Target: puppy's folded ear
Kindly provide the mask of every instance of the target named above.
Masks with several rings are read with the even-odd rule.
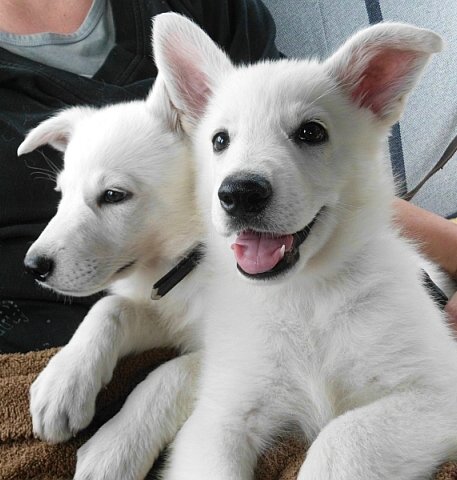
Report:
[[[17,152],[18,156],[28,153],[43,145],[48,144],[59,151],[64,152],[67,146],[72,133],[77,122],[89,113],[90,109],[86,107],[74,107],[69,109],[65,110],[41,123],[29,132],[24,140],[20,145]]]
[[[203,114],[215,86],[225,73],[233,67],[228,57],[211,39],[204,31],[186,17],[173,13],[164,13],[155,17],[153,21],[153,47],[155,62],[163,78],[172,103],[180,115],[185,117],[185,123],[193,126]]]
[[[438,52],[442,49],[443,43],[438,35],[431,31],[400,23],[382,23],[359,32],[350,39],[332,56],[324,63],[330,74],[337,79],[343,89],[358,106],[369,109],[383,124],[392,125],[400,118],[407,95],[411,91],[432,54]]]

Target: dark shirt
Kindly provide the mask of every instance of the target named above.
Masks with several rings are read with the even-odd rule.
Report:
[[[159,13],[174,11],[192,18],[229,54],[234,62],[249,62],[264,58],[278,58],[275,42],[275,25],[265,6],[256,0],[111,0],[116,32],[116,44],[103,65],[93,78],[86,78],[26,59],[0,48],[0,309],[0,353],[21,352],[61,345],[66,343],[97,297],[66,299],[40,287],[23,270],[23,259],[27,250],[56,212],[59,196],[54,190],[53,173],[62,166],[62,155],[48,146],[20,158],[15,152],[28,131],[60,109],[76,105],[102,105],[145,97],[157,74],[151,51],[151,18]]]

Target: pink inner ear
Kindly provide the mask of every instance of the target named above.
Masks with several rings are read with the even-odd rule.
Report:
[[[168,48],[168,62],[172,65],[175,84],[179,96],[184,103],[185,107],[192,116],[198,117],[202,115],[206,106],[209,97],[211,93],[209,80],[207,76],[199,67],[201,65],[197,51],[192,55],[185,49],[173,48]]]
[[[51,141],[60,145],[64,147],[65,146],[68,144],[69,140],[69,132],[61,132],[53,136],[51,136]]]
[[[372,58],[360,76],[361,80],[352,93],[352,98],[362,106],[370,109],[376,114],[380,114],[393,102],[397,100],[407,82],[409,74],[414,70],[415,62],[419,55],[419,52],[409,51],[404,51],[396,49],[390,49],[381,51]]]

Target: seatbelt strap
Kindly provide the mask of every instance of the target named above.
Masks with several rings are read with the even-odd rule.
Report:
[[[427,181],[438,171],[444,167],[457,151],[457,135],[456,135],[438,161],[434,166],[416,186],[402,197],[403,199],[408,201],[412,199]]]

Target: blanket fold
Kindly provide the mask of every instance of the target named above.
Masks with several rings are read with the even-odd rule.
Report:
[[[98,428],[118,411],[129,393],[140,382],[157,366],[175,356],[175,352],[168,350],[152,350],[139,355],[129,357],[120,362],[109,385],[100,392],[97,401],[97,411],[95,419],[87,429],[68,442],[58,445],[49,445],[33,437],[31,420],[28,406],[30,385],[52,356],[56,353],[56,348],[42,351],[20,354],[0,355],[0,480],[69,480],[73,476],[76,460],[76,451]],[[306,447],[299,439],[292,437],[280,441],[260,458],[256,472],[256,480],[295,480],[305,455]],[[448,462],[437,472],[435,480],[457,480],[457,462]],[[148,480],[157,479],[157,466],[147,476]]]

